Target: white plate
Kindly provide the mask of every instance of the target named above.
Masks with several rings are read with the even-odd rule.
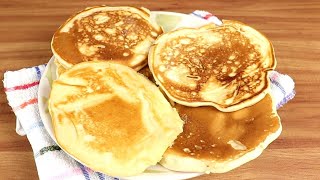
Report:
[[[48,111],[48,100],[51,89],[52,82],[56,79],[56,67],[53,61],[54,57],[49,60],[43,75],[40,81],[38,96],[38,102],[40,115],[44,125],[49,134],[54,141],[59,145],[55,138],[53,129],[52,124],[51,117]],[[157,22],[161,26],[162,26],[165,32],[175,29],[179,27],[199,27],[203,25],[208,24],[208,22],[202,19],[197,17],[179,13],[158,11],[152,11],[151,16],[152,20]],[[174,180],[185,179],[195,177],[201,175],[201,173],[187,173],[181,172],[171,171],[165,168],[160,165],[156,165],[148,168],[143,174],[137,176],[133,176],[125,179],[136,180],[153,179],[151,180]],[[75,159],[80,162],[80,161],[73,157]]]

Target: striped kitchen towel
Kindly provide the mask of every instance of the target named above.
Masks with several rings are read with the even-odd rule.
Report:
[[[4,88],[9,104],[12,108],[17,118],[16,132],[21,135],[26,135],[32,147],[38,172],[39,178],[43,180],[54,179],[94,180],[117,179],[98,172],[96,172],[76,161],[63,152],[59,146],[52,140],[45,129],[39,114],[37,94],[40,79],[45,68],[45,65],[41,65],[30,68],[27,68],[16,71],[7,71],[4,75]],[[295,93],[293,80],[289,76],[273,71],[269,77],[271,81],[271,94],[276,101],[278,109],[294,97]],[[210,20],[209,16],[205,16]]]
[[[37,94],[38,92],[38,88],[41,76],[45,68],[45,65],[41,65],[30,68],[23,69],[16,71],[9,71],[4,74],[4,88],[9,104],[12,108],[17,118],[17,125],[16,130],[19,135],[26,134],[33,150],[39,177],[42,180],[67,179],[82,180],[112,180],[117,179],[98,172],[96,172],[76,161],[61,150],[61,148],[54,142],[45,129],[39,114]]]

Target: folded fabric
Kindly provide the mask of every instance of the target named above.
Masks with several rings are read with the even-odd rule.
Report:
[[[4,75],[4,89],[6,93],[9,104],[12,108],[17,118],[16,132],[21,135],[26,134],[33,150],[38,173],[40,179],[73,179],[77,180],[81,179],[88,180],[92,179],[94,180],[117,179],[98,172],[96,172],[78,162],[66,154],[51,138],[45,129],[39,114],[37,94],[40,79],[45,68],[45,65],[41,65],[30,68],[27,68],[16,71],[7,71]],[[271,94],[275,99],[278,108],[282,106],[295,96],[293,80],[288,76],[274,71],[270,75],[269,77],[271,81]],[[204,18],[209,16],[207,15],[196,15]],[[209,20],[218,21],[210,16],[212,18],[206,18]],[[196,10],[193,14],[197,14]]]
[[[42,65],[24,69],[16,71],[9,71],[4,74],[4,89],[6,93],[9,104],[12,108],[17,118],[17,134],[26,134],[33,150],[38,173],[40,179],[72,179],[77,180],[82,179],[86,180],[93,179],[101,180],[110,179],[117,179],[98,172],[95,172],[76,161],[61,150],[61,149],[51,138],[45,129],[39,114],[37,94],[38,92],[38,87],[40,79],[46,65]]]

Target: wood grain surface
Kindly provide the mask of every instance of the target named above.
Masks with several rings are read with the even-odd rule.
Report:
[[[114,6],[122,5],[143,6],[153,10],[171,11],[189,13],[196,9],[201,9],[213,12],[217,16],[224,19],[232,19],[242,21],[261,31],[273,42],[278,62],[277,70],[290,75],[295,80],[297,94],[294,100],[279,110],[283,125],[283,131],[280,137],[268,147],[266,151],[258,158],[228,173],[205,175],[196,178],[201,180],[214,179],[320,179],[320,74],[320,0],[267,0],[215,1],[205,0],[201,1],[179,0],[144,1],[136,0],[99,1],[69,0],[0,0],[0,79],[3,79],[3,73],[8,70],[14,70],[46,63],[52,55],[50,48],[50,41],[53,34],[60,24],[72,14],[88,6],[104,4]],[[18,136],[15,132],[15,116],[8,105],[3,89],[3,83],[0,85],[0,179],[38,179],[32,151],[26,137]]]

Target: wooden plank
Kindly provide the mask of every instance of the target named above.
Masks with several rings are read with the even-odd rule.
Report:
[[[125,0],[119,1],[113,0],[101,2],[97,0],[89,1],[75,1],[69,0],[59,1],[49,0],[45,1],[41,0],[24,1],[19,0],[0,1],[0,79],[3,79],[3,73],[8,70],[15,70],[40,64],[46,63],[52,55],[50,48],[50,41],[53,33],[60,25],[65,20],[73,13],[86,7],[103,3],[114,6],[121,5],[143,6],[153,10],[171,11],[189,13],[196,9],[201,9],[213,12],[218,16],[225,19],[233,19],[245,22],[265,34],[273,42],[278,62],[277,70],[293,77],[296,83],[297,97],[287,105],[279,110],[283,125],[283,131],[279,139],[274,142],[260,157],[228,173],[205,175],[197,178],[203,180],[212,179],[319,179],[320,160],[320,95],[319,91],[320,83],[320,30],[320,1],[316,0],[301,1],[297,0],[270,0],[266,1],[262,0],[257,1],[241,0],[232,1],[228,0],[218,1],[203,0],[199,1],[177,0],[144,1],[134,0]],[[0,83],[0,169],[1,179],[38,179],[30,144],[25,137],[18,136],[15,132],[15,116],[8,105],[3,89],[4,84]]]

